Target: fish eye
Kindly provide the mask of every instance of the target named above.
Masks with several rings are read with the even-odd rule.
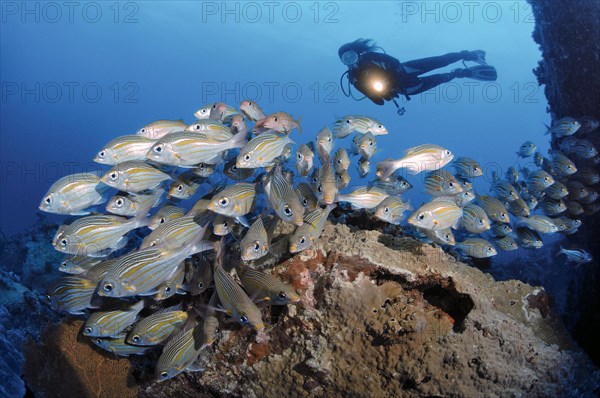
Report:
[[[103,339],[99,338],[97,340],[96,338],[96,342],[99,346],[100,345],[103,343]]]
[[[479,219],[479,224],[481,225],[485,224],[484,223],[483,219]]]
[[[105,156],[105,152],[104,150],[100,152],[99,153],[99,157],[103,158]]]
[[[308,200],[305,198],[303,198],[302,204],[305,206],[309,205],[308,204]]]
[[[445,238],[448,242],[450,239],[450,235],[449,234],[445,234]]]
[[[273,121],[277,122],[278,121],[278,117],[274,117],[273,120]]]
[[[446,155],[450,155],[452,153],[448,150],[446,150],[445,153]]]
[[[168,373],[165,371],[164,371],[160,373],[160,377],[163,379],[166,379],[168,377]]]
[[[298,153],[297,156],[297,158],[301,160],[303,156],[301,155],[303,154]]]
[[[219,203],[222,207],[226,207],[229,203],[229,202],[228,198],[224,197],[219,200]]]
[[[282,301],[287,299],[287,294],[286,296],[285,292],[279,292],[278,296],[277,296],[279,300],[281,300]]]
[[[66,268],[68,264],[67,261],[63,261],[61,264],[61,268],[62,267]]]
[[[163,224],[165,222],[165,218],[164,217],[159,219],[159,224]]]
[[[91,334],[93,331],[92,327],[88,327],[90,326],[86,327],[84,331],[86,332],[84,333]]]
[[[247,154],[244,156],[244,160],[249,161],[251,158],[249,154]]]
[[[288,216],[291,216],[293,213],[291,209],[287,204],[284,209],[284,213]]]
[[[200,130],[201,127],[200,124],[196,124],[195,127],[196,130]]]
[[[60,242],[61,246],[67,246],[67,242],[68,243],[66,239],[62,239]]]
[[[247,316],[243,315],[241,315],[240,318],[240,322],[243,324],[248,324],[249,322],[249,320]]]
[[[369,141],[369,146],[372,147],[373,145],[373,141]]]
[[[449,182],[449,184],[448,184],[450,188],[453,188],[454,187],[454,183],[453,182]]]
[[[401,186],[405,187],[408,186],[408,183],[403,181],[402,183],[401,181]]]
[[[389,213],[389,208],[390,207],[386,206],[384,208],[384,213],[387,213],[385,214]]]
[[[124,203],[123,199],[122,198],[118,198],[115,202],[115,204],[117,207],[121,207]]]
[[[51,196],[47,196],[44,201],[46,202],[44,203],[50,204],[52,201]]]
[[[380,123],[377,127],[379,129],[383,129],[383,127]]]
[[[306,241],[306,239],[303,235],[303,237],[301,237],[300,241],[299,239],[300,244],[304,244]]]
[[[136,343],[140,341],[140,336],[138,335],[134,335],[131,340],[134,342],[136,342]]]
[[[113,288],[112,284],[108,283],[105,283],[103,286],[103,290],[106,292],[110,292],[114,289]]]
[[[155,145],[154,151],[157,153],[161,153],[163,149],[163,146],[161,145],[157,145],[156,147]]]
[[[228,222],[226,221],[224,222],[222,223],[224,224],[222,224],[224,228],[227,228],[228,226]]]
[[[506,214],[505,213],[501,213],[500,216],[502,218],[506,218]]]
[[[248,102],[248,106],[252,106],[253,105],[252,102]]]
[[[183,191],[183,187],[184,189],[183,185],[179,185],[177,188],[177,189],[179,192]]]
[[[423,213],[419,213],[421,214],[418,214],[417,218],[419,219],[417,220],[422,220],[426,217],[425,216]]]
[[[164,293],[169,293],[171,292],[171,288],[168,286],[166,286],[164,290],[166,292]]]
[[[346,119],[346,123],[349,124],[351,124],[351,120],[350,119]]]
[[[260,245],[258,241],[255,241],[255,246],[254,244],[253,250],[254,252],[258,252],[260,248]]]
[[[113,180],[116,180],[118,176],[119,175],[115,172],[112,172],[109,177]]]

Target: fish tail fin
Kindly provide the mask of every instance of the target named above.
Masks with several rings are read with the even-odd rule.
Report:
[[[408,199],[406,203],[406,206],[405,211],[409,211],[414,210],[414,209],[410,203],[410,199]]]
[[[303,116],[301,116],[296,120],[297,126],[297,127],[299,134],[303,134],[302,133],[301,125],[300,124]]]
[[[558,255],[562,254],[566,254],[564,247],[563,248],[561,244],[559,245],[560,251],[559,249]]]
[[[240,148],[244,147],[247,143],[247,134],[243,132],[239,132],[233,136],[229,141],[229,144],[231,144],[231,148]]]

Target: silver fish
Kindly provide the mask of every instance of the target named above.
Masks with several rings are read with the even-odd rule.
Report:
[[[457,176],[466,179],[471,178],[475,178],[483,175],[483,170],[479,163],[473,159],[468,157],[458,157],[452,164],[456,171]]]
[[[115,165],[126,161],[135,160],[145,160],[147,153],[155,142],[155,140],[139,135],[127,135],[113,139],[101,149],[93,160],[98,163],[109,165]]]
[[[149,347],[135,346],[125,343],[126,333],[122,333],[116,338],[111,338],[97,337],[91,338],[92,342],[101,348],[118,356],[141,355],[145,353]]]
[[[558,232],[558,228],[552,219],[546,216],[545,215],[532,215],[527,218],[519,218],[518,225],[525,226],[530,229],[543,234],[550,234]]]
[[[154,230],[160,225],[170,220],[184,216],[184,211],[179,207],[169,204],[167,204],[161,208],[158,212],[151,217],[148,226],[149,229]]]
[[[338,190],[339,191],[344,189],[347,187],[349,183],[351,178],[347,170],[345,170],[341,173],[336,173],[336,186]]]
[[[403,202],[400,197],[394,196],[388,196],[379,203],[375,209],[375,217],[379,219],[390,223],[398,226],[403,219],[403,213],[412,209],[409,202]]]
[[[382,180],[386,180],[398,169],[402,168],[406,169],[409,174],[414,175],[421,172],[438,170],[450,162],[454,156],[451,151],[437,145],[431,144],[424,144],[408,149],[405,153],[403,157],[397,160],[388,159],[381,162],[377,165],[377,176]]]
[[[181,120],[158,120],[147,125],[138,130],[136,134],[144,137],[156,140],[161,138],[170,133],[181,131],[185,130],[186,124]]]
[[[454,246],[456,243],[455,237],[450,228],[446,228],[448,229],[434,230],[420,229],[421,232],[434,243],[447,245]]]
[[[256,193],[254,184],[242,182],[229,186],[218,193],[211,199],[207,205],[208,209],[216,213],[231,217],[238,218],[249,213],[253,205]]]
[[[74,275],[78,275],[86,273],[87,271],[95,265],[101,262],[102,260],[98,258],[82,256],[76,256],[68,255],[61,263],[57,269],[62,272]]]
[[[331,131],[328,127],[325,127],[317,134],[316,141],[317,152],[322,165],[329,162],[329,157],[333,147],[333,135]]]
[[[531,191],[543,191],[550,186],[555,183],[554,178],[544,170],[538,170],[530,174],[527,178],[527,185]]]
[[[333,165],[336,172],[337,173],[341,173],[345,171],[349,168],[350,164],[350,160],[348,155],[345,149],[344,148],[340,148],[335,152],[333,160]]]
[[[138,314],[144,307],[144,301],[141,300],[127,307],[115,310],[107,311],[98,311],[91,314],[86,321],[83,328],[83,335],[91,337],[117,337],[127,328],[138,320]]]
[[[289,239],[290,245],[290,253],[296,253],[305,249],[313,245],[315,241],[319,238],[325,226],[325,224],[330,213],[337,205],[335,204],[329,204],[324,209],[319,208],[306,215],[304,219],[304,224],[296,229]]]
[[[172,335],[182,329],[188,319],[188,313],[180,310],[163,310],[152,314],[136,323],[128,334],[126,340],[128,344],[140,346],[147,346],[160,344],[166,341]]]
[[[190,321],[188,326],[171,338],[164,348],[160,356],[156,365],[155,372],[156,379],[160,381],[164,381],[174,377],[188,368],[194,363],[203,348],[202,342],[202,332],[201,325],[194,321]]]
[[[463,214],[463,210],[452,201],[440,200],[434,201],[425,204],[415,211],[408,219],[408,223],[416,227],[424,229],[433,230],[446,229],[452,227],[456,228],[459,221]]]
[[[286,146],[294,143],[289,136],[282,136],[278,134],[270,133],[263,133],[253,138],[241,149],[236,162],[237,168],[255,168],[275,165],[275,159],[282,155]]]
[[[499,198],[508,202],[511,202],[519,199],[519,195],[517,189],[511,184],[505,181],[498,181],[492,185],[492,190]]]
[[[168,221],[160,225],[148,235],[145,237],[140,245],[140,249],[144,249],[150,247],[159,246],[175,250],[187,244],[193,239],[199,235],[205,233],[205,228],[198,224],[194,216],[183,216]]]
[[[316,190],[316,195],[319,201],[327,205],[331,204],[334,202],[337,192],[337,185],[334,171],[332,166],[327,162],[320,171],[319,179]]]
[[[578,131],[581,125],[578,121],[569,117],[565,117],[561,119],[552,123],[552,126],[546,126],[547,130],[545,134],[551,134],[557,137],[563,137],[571,135]]]
[[[135,194],[118,194],[112,197],[108,202],[106,208],[107,211],[114,214],[124,216],[132,216],[134,217],[139,215],[143,212],[158,205],[161,200],[161,198],[165,191],[162,188],[155,191],[148,191],[147,193]]]
[[[214,165],[210,165],[205,163],[200,163],[190,170],[190,171],[196,175],[203,178],[206,178],[210,176],[214,173],[215,169]]]
[[[510,213],[516,216],[521,217],[528,217],[531,213],[530,208],[523,198],[518,198],[516,201],[508,202],[506,206]]]
[[[568,261],[574,262],[579,264],[592,262],[593,260],[592,256],[584,250],[578,249],[580,250],[572,250],[566,249],[560,246],[560,250],[557,254],[564,254]]]
[[[370,117],[354,115],[348,115],[335,122],[334,129],[335,138],[343,138],[354,132],[361,134],[371,133],[375,136],[388,134],[388,131],[385,126],[375,119]]]
[[[568,206],[561,200],[547,199],[543,201],[542,200],[541,205],[542,211],[549,216],[556,216],[566,211]]]
[[[537,149],[537,147],[534,143],[530,141],[526,141],[521,145],[519,149],[516,153],[519,158],[525,158],[533,156]]]
[[[538,249],[542,247],[543,243],[539,235],[534,231],[526,227],[519,227],[515,229],[520,246],[527,249]]]
[[[294,303],[300,301],[300,296],[291,285],[283,282],[271,274],[256,270],[249,267],[244,267],[238,274],[243,287],[249,294],[257,300],[266,302],[271,305],[286,305],[290,303]]]
[[[177,176],[177,180],[172,182],[167,195],[168,198],[174,198],[183,200],[191,198],[196,192],[200,186],[205,180],[192,172],[185,172]]]
[[[477,238],[468,238],[461,242],[457,242],[455,246],[460,250],[466,255],[470,257],[479,258],[486,258],[494,256],[498,253],[497,252],[493,245],[485,239]]]
[[[318,204],[318,200],[311,187],[306,183],[302,182],[297,185],[296,191],[295,190],[302,204],[305,209],[305,212],[309,212],[313,211],[317,208]]]
[[[66,176],[61,178],[53,184],[43,198],[39,206],[40,210],[51,213],[67,215],[86,215],[91,213],[84,210],[91,206],[105,202],[103,196],[109,187],[101,183],[99,177],[93,173],[79,173]]]
[[[405,179],[398,175],[393,175],[386,181],[384,181],[377,179],[373,182],[373,186],[383,189],[391,195],[397,195],[402,194],[412,189],[412,185]]]
[[[370,159],[374,155],[377,150],[377,144],[376,140],[374,136],[371,132],[367,132],[360,140],[358,144],[359,149],[359,153],[363,159]]]
[[[566,186],[559,181],[555,181],[552,185],[545,189],[545,194],[549,197],[556,200],[559,200],[565,197],[569,194],[569,192]]]
[[[424,179],[425,191],[429,194],[434,197],[455,195],[462,192],[464,190],[458,180],[450,173],[444,170],[437,170],[429,173]]]
[[[484,232],[490,229],[490,221],[487,215],[484,210],[480,207],[476,205],[469,203],[463,209],[463,215],[461,225],[468,231],[475,234],[479,234]]]
[[[518,245],[517,243],[512,237],[508,236],[503,236],[503,237],[495,239],[494,242],[497,247],[504,251],[511,251],[516,250],[518,249]]]
[[[283,176],[281,172],[281,168],[277,167],[269,177],[264,185],[264,189],[268,200],[271,206],[279,217],[285,222],[301,226],[303,223],[304,208],[294,190],[293,186]]]
[[[263,127],[279,133],[283,133],[288,135],[294,128],[298,129],[298,132],[301,133],[301,128],[300,124],[301,120],[301,117],[296,120],[290,115],[284,112],[277,112],[270,115],[265,118],[263,123]]]
[[[53,309],[60,312],[64,312],[75,315],[79,315],[84,314],[84,310],[96,307],[92,304],[92,300],[97,287],[97,283],[82,277],[73,275],[70,275],[56,279],[52,282],[47,291],[46,297],[49,301]]]
[[[494,236],[499,237],[507,236],[509,234],[513,231],[510,225],[511,224],[503,223],[494,223],[491,228],[491,230]]]
[[[497,222],[502,223],[510,223],[510,217],[507,210],[500,200],[494,197],[482,195],[477,197],[477,201],[479,205],[483,208],[490,219]]]
[[[240,110],[247,119],[254,122],[258,121],[258,120],[266,118],[266,115],[259,105],[253,101],[245,100],[240,103]]]
[[[127,161],[116,165],[101,177],[101,182],[116,189],[130,193],[140,193],[143,191],[157,188],[163,181],[172,179],[169,175],[142,161]]]
[[[251,226],[240,243],[240,251],[242,260],[247,261],[254,260],[262,257],[268,253],[270,240],[261,217],[258,217]]]
[[[365,158],[361,157],[358,162],[358,169],[359,177],[361,178],[365,178],[368,174],[370,171],[370,160]]]
[[[236,164],[237,161],[236,158],[233,158],[224,165],[223,173],[228,177],[234,180],[239,181],[244,180],[254,175],[257,169],[251,168],[238,168]]]
[[[371,209],[377,207],[383,200],[389,196],[387,192],[381,189],[374,187],[360,187],[348,194],[344,194],[338,193],[336,199],[337,201],[350,203],[353,209]]]
[[[305,177],[309,174],[313,167],[314,163],[314,153],[308,145],[304,144],[299,147],[299,148],[296,154],[296,168],[300,176]]]

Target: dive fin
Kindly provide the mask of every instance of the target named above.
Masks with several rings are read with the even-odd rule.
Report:
[[[466,77],[476,80],[483,81],[493,81],[497,80],[497,73],[496,69],[492,66],[488,65],[480,65],[478,66],[471,67],[466,70],[469,72]]]

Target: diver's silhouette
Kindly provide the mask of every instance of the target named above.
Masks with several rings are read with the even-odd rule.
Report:
[[[404,113],[404,109],[399,107],[395,99],[403,95],[410,101],[410,95],[421,93],[455,78],[469,78],[477,80],[490,81],[496,80],[497,76],[495,68],[486,64],[485,59],[485,52],[481,50],[471,51],[464,51],[410,61],[402,63],[395,58],[387,54],[370,39],[359,39],[343,45],[338,49],[338,54],[341,60],[349,69],[341,77],[342,88],[346,96],[351,96],[350,88],[351,84],[373,102],[379,105],[383,105],[385,101],[393,101],[398,109],[399,114]],[[420,76],[435,69],[444,67],[458,61],[472,61],[481,65],[456,69],[448,73],[443,73],[426,76]],[[347,74],[349,83],[347,94],[342,82],[343,78]]]

